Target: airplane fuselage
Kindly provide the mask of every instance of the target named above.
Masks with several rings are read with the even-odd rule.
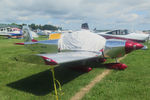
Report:
[[[58,44],[58,40],[48,40],[44,41],[30,42],[25,42],[25,46],[30,49],[30,50],[35,51],[42,53],[55,53],[59,52]],[[114,40],[107,40],[105,46],[104,51],[103,49],[104,56],[114,58],[124,56],[126,53],[125,49],[126,41]],[[67,52],[76,51],[74,50],[64,50],[62,51],[60,52]]]
[[[148,40],[149,38],[150,37],[146,34],[130,33],[131,34],[121,35],[116,35],[104,33],[100,33],[98,34],[106,38],[107,39],[116,39],[125,40],[129,40],[137,42],[144,42]]]

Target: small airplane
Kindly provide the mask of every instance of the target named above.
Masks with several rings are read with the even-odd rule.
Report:
[[[121,57],[135,50],[137,50],[143,48],[143,45],[139,43],[135,42],[128,41],[124,40],[106,40],[105,38],[87,30],[76,31],[71,33],[66,33],[62,35],[60,39],[52,40],[48,40],[38,41],[33,39],[29,27],[25,26],[23,28],[24,43],[22,44],[29,49],[33,51],[35,51],[39,52],[39,54],[35,54],[34,56],[42,58],[46,65],[56,65],[71,64],[71,66],[74,66],[75,65],[79,70],[87,72],[91,71],[92,69],[91,67],[87,67],[87,62],[99,61],[101,63],[105,62],[106,58],[116,58]],[[117,60],[116,59],[116,63],[105,64],[108,68],[117,69],[123,69],[127,68],[127,65],[120,63],[117,62]],[[78,61],[80,66],[78,68],[76,64]],[[56,52],[51,53],[52,50]]]
[[[3,36],[9,38],[21,38],[22,36],[22,31],[20,29],[16,28],[12,28],[8,27],[9,28],[0,28],[0,36]]]
[[[143,42],[148,41],[150,37],[149,34],[145,34],[131,33],[127,31],[129,30],[124,29],[126,30],[116,30],[104,32],[102,32],[96,33],[106,38],[107,39],[117,39],[126,40],[130,40],[136,42]]]
[[[0,36],[2,36],[10,38],[11,36],[11,34],[5,33],[0,33]]]

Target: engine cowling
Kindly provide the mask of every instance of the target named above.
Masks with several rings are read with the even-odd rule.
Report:
[[[114,40],[110,39],[112,40],[108,40],[107,39],[106,44],[104,52],[105,57],[115,58],[124,56],[124,55],[129,53],[135,50],[136,50],[140,49],[144,47],[142,44],[136,42],[130,41],[126,40],[128,41],[124,40],[116,40],[112,39]]]

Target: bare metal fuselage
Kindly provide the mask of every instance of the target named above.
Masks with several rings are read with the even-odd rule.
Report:
[[[44,40],[46,41],[31,42],[25,42],[25,46],[30,49],[30,50],[35,51],[42,53],[55,53],[59,52],[58,45],[58,40]],[[125,55],[125,42],[127,41],[117,40],[107,40],[105,46],[105,47],[103,52],[105,57],[116,58],[116,57],[120,57],[124,55]],[[73,51],[71,50],[64,50],[61,52],[69,51]]]

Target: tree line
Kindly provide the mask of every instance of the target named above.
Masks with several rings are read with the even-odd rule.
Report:
[[[40,29],[41,30],[63,30],[61,29],[63,28],[52,25],[48,24],[43,25],[39,25],[32,23],[33,24],[29,24],[27,25],[34,30]],[[10,25],[14,25],[19,26],[17,27],[22,29],[23,26],[28,24],[21,24],[11,23],[13,24],[8,24]]]

